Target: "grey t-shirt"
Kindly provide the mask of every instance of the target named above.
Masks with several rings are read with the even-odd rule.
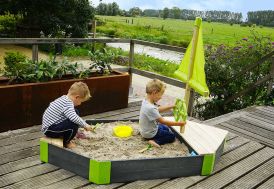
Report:
[[[141,135],[145,138],[152,138],[157,134],[158,126],[156,120],[161,117],[161,116],[157,107],[145,99],[142,101],[142,105],[141,107],[139,120],[140,130]]]

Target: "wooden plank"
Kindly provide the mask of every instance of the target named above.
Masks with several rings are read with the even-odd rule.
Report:
[[[25,180],[29,178],[50,172],[58,169],[57,167],[50,164],[41,164],[41,165],[30,167],[25,169],[19,170],[15,172],[9,173],[0,177],[0,187],[3,187],[20,181]]]
[[[69,189],[78,188],[89,183],[89,181],[88,180],[83,178],[79,176],[74,176],[72,177],[71,177],[67,179],[51,184],[44,187],[41,187],[41,189],[57,189],[55,188],[62,189],[66,189],[71,188]]]
[[[111,189],[118,188],[120,186],[125,185],[122,183],[114,183],[112,184],[106,185],[102,185],[90,184],[86,186],[80,188],[83,189]]]
[[[267,130],[270,131],[274,132],[274,124],[270,124],[264,121],[259,120],[251,117],[249,117],[245,115],[242,116],[238,118],[235,119],[238,119],[247,123],[250,123],[251,125],[255,125],[259,128],[262,128]]]
[[[247,123],[246,120],[241,119],[237,118],[233,119],[227,122],[224,122],[229,124],[243,129],[247,131],[249,131],[256,134],[261,136],[264,137],[265,137],[271,140],[274,138],[274,132],[272,132],[268,130],[264,129],[261,127],[255,126],[257,125],[252,125],[251,123]]]
[[[63,139],[61,138],[54,138],[46,137],[42,137],[40,140],[47,142],[49,144],[51,144],[57,146],[61,148],[63,148]]]
[[[40,154],[39,153],[39,148],[38,146],[34,146],[36,147],[24,149],[19,151],[8,153],[0,156],[0,165],[10,162],[11,162],[25,158],[30,157],[36,155]]]
[[[228,134],[226,138],[226,141],[228,141],[237,137],[239,136],[233,133],[229,132],[228,133]]]
[[[37,146],[39,145],[39,140],[37,139],[33,139],[35,140],[32,140],[24,142],[17,143],[12,145],[4,146],[0,147],[0,155],[6,154],[12,152],[18,151],[24,149]]]
[[[36,165],[42,164],[39,158],[40,157],[36,155],[34,156],[33,156],[18,160],[18,161],[11,162],[1,165],[0,166],[0,175],[3,175],[12,172],[29,167]]]
[[[216,173],[225,168],[231,166],[229,165],[234,164],[239,161],[260,150],[264,148],[264,145],[262,145],[256,142],[250,141],[242,146],[222,156],[220,160],[215,166],[213,173]]]
[[[15,135],[4,139],[0,139],[0,147],[9,145],[13,144],[27,141],[35,139],[37,139],[43,136],[42,132],[41,131],[37,131],[39,132],[28,133],[20,135]]]
[[[236,180],[240,177],[251,171],[270,159],[274,156],[274,149],[269,148],[267,147],[253,154],[241,161],[214,175],[196,184],[189,188],[197,188],[198,186],[202,188],[220,188],[225,186],[231,183]]]
[[[265,114],[260,114],[257,112],[252,112],[247,115],[253,118],[258,119],[262,121],[264,121],[268,123],[273,123],[274,121],[274,116],[273,118],[268,116],[263,115]]]
[[[213,171],[213,174],[217,173],[221,171],[241,160],[244,159],[251,154],[263,148],[263,146],[259,144],[254,142],[250,142],[226,154],[221,157],[219,162],[216,165]],[[178,178],[168,181],[157,187],[157,188],[162,189],[177,189],[175,188],[182,189],[187,188],[192,185],[198,182],[207,178],[206,176],[194,176],[192,177],[184,177]],[[233,141],[227,144],[230,145],[234,145]]]
[[[272,106],[263,106],[263,109],[266,110],[273,112],[274,115],[274,107]]]
[[[147,78],[154,79],[158,79],[166,83],[167,84],[169,84],[177,87],[184,88],[185,88],[185,83],[182,83],[182,81],[168,77],[155,73],[151,72],[138,69],[134,68],[131,68],[132,73],[143,76]]]
[[[101,43],[130,43],[131,40],[129,39],[111,38],[1,38],[0,43],[1,44],[51,44],[70,43],[80,44],[85,43],[92,43],[96,42]]]
[[[59,170],[58,170],[51,172],[27,179],[16,183],[6,187],[4,188],[9,189],[19,189],[17,188],[23,189],[38,188],[49,185],[53,183],[58,182],[71,177],[76,175],[68,171],[61,169]]]
[[[133,182],[125,185],[121,187],[118,188],[120,189],[137,189],[135,188],[147,189],[155,187],[165,182],[170,179],[155,179],[153,180],[142,180]]]
[[[10,138],[16,136],[27,134],[29,134],[33,132],[36,132],[41,130],[41,127],[39,126],[33,126],[31,127],[20,129],[15,130],[11,131],[4,132],[0,133],[0,140]]]
[[[274,158],[272,158],[272,159],[268,161],[254,170],[234,182],[226,187],[224,188],[229,189],[236,189],[234,188],[248,189],[254,187],[258,185],[271,176],[274,175]]]
[[[264,109],[260,109],[257,111],[259,111],[264,114],[268,115],[272,117],[274,116],[274,113],[271,111]]]
[[[239,117],[248,113],[242,110],[238,110],[227,114],[226,114],[210,119],[202,122],[204,123],[202,124],[210,125],[214,126],[218,124],[229,120],[233,118]]]
[[[234,138],[232,140],[228,140],[224,147],[223,155],[224,154],[225,154],[243,145],[248,143],[249,141],[250,143],[250,140],[242,137],[238,137]]]
[[[117,111],[112,111],[96,114],[85,116],[84,115],[83,119],[102,119],[106,118],[104,119],[114,116],[118,116],[126,113],[140,111],[140,106],[136,106],[134,107],[128,108],[116,110]]]
[[[261,136],[251,132],[245,130],[232,125],[227,123],[222,123],[218,125],[222,126],[230,131],[238,133],[242,136],[247,137],[245,138],[250,138],[250,139],[258,141],[270,146],[273,146],[274,147],[273,141]]]
[[[184,140],[199,154],[210,154],[215,153],[218,148],[222,143],[226,136],[227,136],[228,132],[224,130],[218,128],[197,123],[191,121],[187,121],[185,127],[185,131],[182,133],[180,133],[180,127],[174,126],[173,127],[174,130],[183,137]],[[166,119],[174,121],[174,117],[165,117]]]
[[[274,176],[273,176],[264,183],[257,188],[258,189],[273,189],[274,187]]]

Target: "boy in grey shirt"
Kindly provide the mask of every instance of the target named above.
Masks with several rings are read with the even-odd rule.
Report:
[[[146,88],[146,92],[147,94],[145,99],[143,100],[140,112],[140,117],[139,121],[140,127],[140,132],[143,138],[147,139],[151,145],[156,146],[154,147],[159,147],[164,144],[173,142],[175,139],[174,133],[170,130],[169,126],[184,126],[186,122],[176,122],[167,120],[163,118],[160,114],[160,112],[168,111],[174,107],[174,105],[170,106],[162,106],[158,108],[156,104],[161,98],[165,90],[166,86],[163,82],[157,79],[153,79],[147,83]]]

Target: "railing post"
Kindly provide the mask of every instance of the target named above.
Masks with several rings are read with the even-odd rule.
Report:
[[[92,38],[96,38],[96,20],[93,20],[92,23],[92,34],[93,32],[92,37]]]
[[[38,45],[37,44],[33,44],[32,47],[32,61],[34,62],[38,62]]]
[[[132,40],[130,40],[130,46],[129,61],[129,67],[130,81],[129,94],[130,96],[133,95],[132,79],[132,70],[134,59],[134,41]]]
[[[96,38],[96,20],[93,20],[92,23],[92,38]],[[92,47],[92,52],[96,51],[95,50],[95,42],[93,42]]]
[[[273,87],[274,73],[274,55],[272,58],[272,62],[270,72],[271,79],[269,81],[267,93],[269,95],[271,92]]]

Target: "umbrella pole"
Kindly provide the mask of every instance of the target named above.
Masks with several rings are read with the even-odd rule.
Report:
[[[202,19],[200,18],[196,18],[195,22],[193,35],[192,40],[192,47],[190,57],[190,61],[188,69],[188,75],[186,85],[185,94],[184,99],[186,104],[186,108],[188,111],[188,108],[190,97],[191,88],[189,84],[190,79],[192,78],[194,65],[195,57],[197,46],[198,39],[200,26]],[[184,131],[184,127],[181,127],[180,129],[180,133],[183,133]]]

